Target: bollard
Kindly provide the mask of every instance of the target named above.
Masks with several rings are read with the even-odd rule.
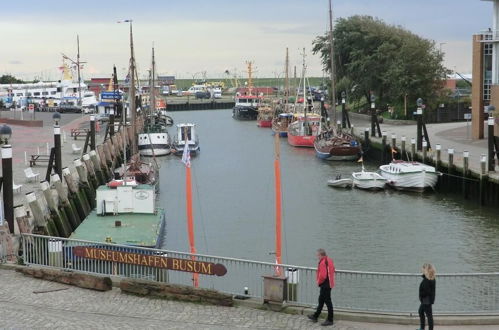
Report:
[[[60,128],[58,122],[56,122],[53,127],[54,131],[54,139],[55,159],[55,173],[59,174],[60,177],[62,177],[62,166],[61,145],[61,139]]]
[[[342,130],[342,124],[340,120],[338,120],[337,123],[337,132],[341,132]]]
[[[244,287],[244,295],[249,295],[249,288],[248,287]]]
[[[411,138],[411,157],[413,162],[415,160],[416,150],[416,140],[413,138]]]
[[[487,158],[486,154],[482,154],[480,159],[481,167],[481,175],[486,175],[486,168]]]
[[[423,157],[422,162],[425,163],[427,155],[427,149],[428,145],[426,140],[423,140],[422,143],[422,152],[423,156],[421,157]]]
[[[419,106],[418,105],[417,112],[417,150],[420,151],[422,150],[423,135],[422,130],[422,125],[423,127],[422,120],[422,108]]]
[[[469,152],[467,151],[463,151],[463,168],[462,179],[463,177],[462,184],[462,190],[463,196],[466,200],[467,198],[467,180],[469,165]]]
[[[396,134],[392,134],[391,137],[391,145],[393,149],[396,149],[397,148],[396,143]]]
[[[96,116],[92,115],[90,117],[90,150],[95,150],[96,145],[95,136],[96,138],[95,134],[96,130],[95,117]]]
[[[453,172],[453,166],[454,166],[453,162],[454,150],[453,148],[449,148],[448,151],[448,172],[451,173]]]
[[[438,171],[439,167],[440,169],[441,159],[441,146],[440,144],[436,144],[436,170]]]
[[[494,118],[489,116],[488,121],[488,171],[495,171],[495,167],[494,140]]]
[[[403,159],[407,160],[406,149],[406,138],[407,137],[403,136],[401,138],[401,159]]]

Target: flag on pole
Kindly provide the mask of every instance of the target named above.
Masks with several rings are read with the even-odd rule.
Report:
[[[188,142],[186,139],[182,156],[182,162],[184,163],[186,167],[190,167],[191,166],[190,159],[190,152]]]

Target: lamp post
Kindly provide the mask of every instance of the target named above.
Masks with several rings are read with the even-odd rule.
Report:
[[[8,141],[12,135],[12,131],[10,127],[4,124],[0,128],[0,137],[4,143],[1,150],[2,162],[3,184],[3,198],[4,216],[8,224],[10,233],[14,233],[14,222],[13,199],[13,184],[12,161],[12,148]]]
[[[376,133],[375,128],[375,121],[376,117],[375,102],[376,98],[374,94],[372,92],[370,97],[371,105],[371,136],[375,137]]]
[[[423,104],[423,100],[422,98],[418,98],[416,102],[417,102],[417,109],[416,113],[417,119],[417,150],[420,151],[422,150],[423,139],[422,134],[422,118],[423,110],[422,108]]]
[[[345,110],[346,102],[346,92],[344,91],[341,92],[342,102],[342,128],[346,128],[346,108]]]
[[[52,117],[54,122],[54,137],[55,159],[55,171],[59,176],[61,179],[62,175],[62,169],[61,148],[61,141],[60,128],[59,123],[61,118],[61,114],[59,112],[55,112]]]

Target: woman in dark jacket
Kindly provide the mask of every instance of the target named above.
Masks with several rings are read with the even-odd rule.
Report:
[[[421,303],[419,310],[420,322],[420,326],[419,330],[425,330],[425,313],[428,321],[429,330],[433,330],[433,323],[432,306],[435,300],[436,284],[435,276],[436,272],[434,266],[425,262],[422,269],[423,275],[422,274],[423,279],[420,285],[419,290],[419,299]]]

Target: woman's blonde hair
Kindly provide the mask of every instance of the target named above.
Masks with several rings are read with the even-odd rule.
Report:
[[[429,263],[425,263],[423,266],[423,272],[426,278],[430,280],[434,280],[436,276],[436,270],[434,266],[433,265]]]

